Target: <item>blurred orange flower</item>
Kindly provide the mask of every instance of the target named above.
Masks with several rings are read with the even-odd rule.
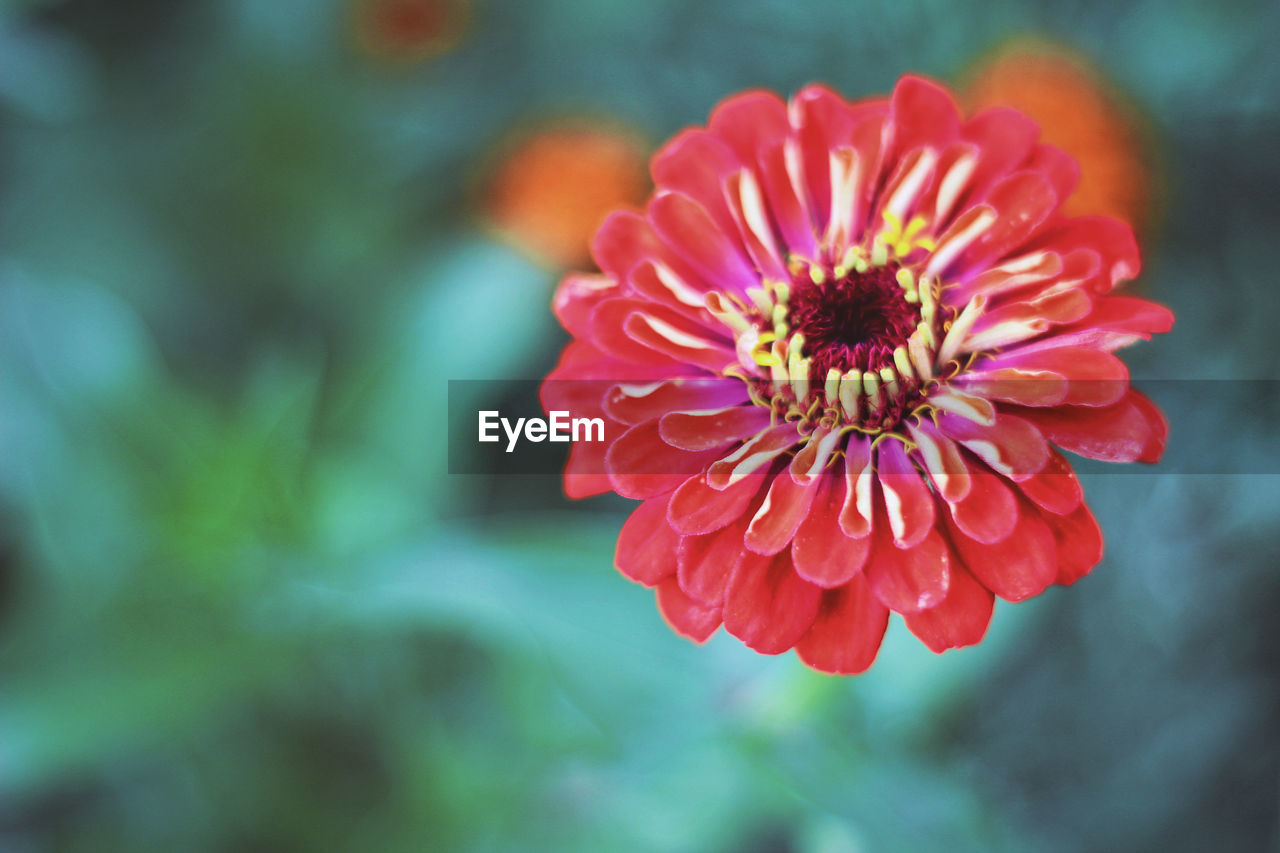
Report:
[[[467,25],[469,17],[469,0],[354,0],[353,7],[355,37],[360,48],[369,54],[388,61],[410,63],[423,60],[447,51],[457,45]]]
[[[1150,219],[1151,205],[1149,157],[1136,116],[1095,69],[1069,50],[1034,39],[1019,39],[969,70],[962,97],[970,109],[994,106],[1009,106],[1033,118],[1041,126],[1043,140],[1070,152],[1082,167],[1079,185],[1065,205],[1064,212],[1073,216],[1104,214],[1120,218],[1140,228]]]
[[[528,134],[506,149],[490,172],[480,200],[481,213],[502,237],[541,262],[560,268],[588,263],[590,239],[607,213],[621,206],[640,204],[650,188],[644,147],[634,135],[622,129],[585,123],[556,124]]]

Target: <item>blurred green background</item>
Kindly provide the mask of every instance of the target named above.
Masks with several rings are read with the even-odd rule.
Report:
[[[370,35],[371,3],[312,0],[8,2],[0,13],[0,850],[918,851],[1280,849],[1280,478],[1242,463],[1275,443],[1275,426],[1242,378],[1271,379],[1280,355],[1274,234],[1280,226],[1278,3],[806,2],[759,0],[426,3],[427,13]],[[564,337],[547,309],[558,262],[528,254],[485,218],[486,176],[523,129],[561,118],[619,128],[649,148],[746,86],[789,92],[818,79],[854,96],[885,92],[907,70],[955,83],[1009,39],[1030,34],[1071,49],[1113,87],[1142,131],[1150,202],[1141,291],[1178,312],[1174,333],[1126,354],[1136,377],[1222,380],[1200,399],[1170,395],[1170,460],[1230,459],[1232,475],[1087,475],[1085,489],[1107,535],[1108,555],[1092,577],[1019,606],[1000,605],[984,645],[935,658],[894,622],[875,668],[854,680],[816,676],[791,657],[760,658],[721,633],[701,649],[671,634],[646,593],[610,568],[626,500],[565,501],[553,479],[449,476],[443,412],[447,379],[537,379],[553,364]]]

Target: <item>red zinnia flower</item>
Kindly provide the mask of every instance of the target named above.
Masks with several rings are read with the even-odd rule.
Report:
[[[1102,538],[1069,465],[1048,443],[1085,456],[1114,461],[1156,461],[1163,449],[1167,425],[1151,401],[1129,387],[1127,370],[1111,351],[1170,328],[1173,316],[1161,306],[1109,292],[1140,267],[1130,227],[1106,218],[1067,218],[1058,210],[1076,184],[1077,164],[1059,149],[1037,141],[1036,124],[1011,109],[991,109],[964,120],[944,89],[906,76],[890,98],[849,103],[825,87],[811,86],[786,103],[767,91],[741,94],[715,108],[707,128],[683,131],[652,158],[655,192],[642,212],[614,212],[596,234],[592,252],[604,275],[570,274],[556,292],[554,311],[574,338],[543,387],[543,405],[605,420],[607,442],[573,445],[564,484],[574,498],[611,490],[643,501],[622,527],[615,564],[630,579],[656,588],[660,611],[677,632],[701,642],[720,626],[762,654],[796,649],[803,662],[822,671],[852,673],[867,669],[877,653],[891,610],[934,652],[978,642],[986,631],[995,595],[1014,602],[1080,578],[1101,559]]]

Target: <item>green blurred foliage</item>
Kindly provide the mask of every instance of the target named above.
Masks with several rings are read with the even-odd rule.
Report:
[[[1280,17],[1276,4],[955,3],[475,1],[467,34],[453,52],[404,67],[357,50],[344,2],[44,1],[0,6],[0,848],[8,850],[585,850],[723,851],[1257,849],[1278,842],[1277,477],[1089,476],[1086,489],[1108,535],[1108,556],[1094,578],[1014,608],[1002,604],[984,645],[935,658],[895,624],[874,670],[858,679],[826,679],[787,657],[761,659],[722,634],[700,649],[670,634],[645,593],[609,568],[625,500],[565,501],[554,482],[449,476],[443,434],[447,379],[537,378],[564,340],[546,308],[555,276],[482,235],[467,204],[488,153],[514,130],[544,116],[588,114],[625,122],[655,141],[702,119],[715,100],[752,85],[788,92],[816,78],[854,95],[885,91],[906,70],[948,78],[1012,35],[1034,32],[1087,54],[1147,113],[1161,147],[1165,224],[1147,243],[1143,288],[1179,312],[1175,334],[1129,355],[1136,377],[1267,378],[1280,356],[1270,237],[1279,225],[1280,66],[1270,42]],[[1171,459],[1241,458],[1275,441],[1270,409],[1241,389],[1216,409],[1170,398]]]

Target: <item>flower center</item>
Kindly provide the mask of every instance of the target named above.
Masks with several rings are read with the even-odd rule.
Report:
[[[936,370],[954,357],[953,324],[966,329],[966,318],[940,303],[941,283],[933,276],[923,276],[917,250],[934,251],[932,238],[917,236],[924,222],[913,220],[904,230],[897,218],[886,212],[886,228],[864,245],[848,245],[841,254],[827,248],[816,259],[793,254],[786,259],[791,281],[765,280],[742,295],[713,292],[706,296],[705,308],[733,332],[737,358],[724,372],[744,379],[755,404],[772,409],[780,418],[801,423],[802,429],[855,429],[871,435],[893,430],[923,405]]]
[[[806,276],[793,285],[788,308],[789,321],[792,331],[804,335],[804,355],[810,359],[812,374],[825,377],[833,368],[842,374],[854,367],[862,371],[876,371],[893,363],[893,350],[907,342],[920,320],[919,307],[909,303],[896,277],[898,264],[870,267],[864,272],[851,271],[837,279],[814,283]]]

